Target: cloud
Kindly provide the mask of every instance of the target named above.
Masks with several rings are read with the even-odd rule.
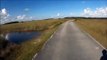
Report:
[[[18,20],[23,21],[21,20],[26,21],[34,19],[34,17],[23,14],[24,15],[20,15],[16,16],[16,20]]]
[[[60,12],[59,14],[58,12],[56,16],[60,16]]]
[[[88,8],[84,9],[83,13],[80,15],[87,17],[107,17],[107,7],[100,7],[102,8],[97,8],[94,10],[93,10],[90,8]]]
[[[26,8],[23,10],[28,11],[29,11],[29,8]]]
[[[29,16],[29,19],[33,19],[32,15],[30,18]]]
[[[0,10],[0,19],[5,19],[10,16],[8,15],[10,14],[8,14],[6,9],[4,8]]]
[[[10,16],[6,9],[4,8],[0,10],[0,24],[2,24],[8,21],[9,21],[9,16]]]
[[[10,15],[8,12],[9,11],[5,8],[4,8],[0,10],[0,24],[2,24],[13,21],[16,21],[21,20],[19,21],[24,20],[30,20],[35,19],[31,16],[28,16],[24,14],[19,15],[15,17],[11,16]],[[30,10],[26,8],[25,10],[27,11]]]
[[[21,20],[25,19],[26,15],[20,15],[16,17],[16,19]]]

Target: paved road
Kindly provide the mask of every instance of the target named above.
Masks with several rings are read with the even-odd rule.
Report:
[[[103,48],[99,45],[89,36],[85,33],[80,30],[76,25],[74,22],[68,21],[66,22],[60,26],[56,33],[55,33],[51,39],[47,42],[43,48],[33,60],[99,60],[102,54],[101,52]]]

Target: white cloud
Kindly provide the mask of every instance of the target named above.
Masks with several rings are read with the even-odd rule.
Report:
[[[88,8],[84,9],[83,14],[82,12],[82,16],[89,17],[107,17],[107,7],[102,7],[104,8],[100,7],[102,8],[97,8],[94,10],[93,10],[90,8]]]
[[[29,8],[26,8],[23,10],[28,11],[29,11]]]
[[[60,16],[60,12],[59,14],[58,12],[56,16]]]
[[[0,10],[0,19],[5,19],[10,15],[6,12],[8,11],[4,8]]]
[[[7,12],[5,8],[1,10],[1,12],[3,15],[7,14]]]
[[[24,14],[19,15],[15,17],[11,16],[9,15],[11,14],[9,14],[7,9],[4,8],[0,10],[0,24],[2,24],[13,21],[24,20],[32,20],[34,18],[32,16],[28,16]],[[25,10],[27,11],[30,10],[26,8]]]
[[[25,19],[26,15],[20,15],[16,17],[18,20],[22,20]]]
[[[34,19],[34,17],[25,15],[25,14],[21,15],[20,15],[16,17],[16,20],[24,21],[28,21]]]
[[[32,17],[32,16],[28,18],[30,19],[34,18]]]
[[[9,19],[9,14],[5,8],[4,8],[0,10],[0,24],[4,24],[2,23],[9,21],[8,17]]]

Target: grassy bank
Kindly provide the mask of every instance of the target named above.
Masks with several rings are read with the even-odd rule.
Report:
[[[4,33],[13,32],[18,32],[16,31],[21,32],[24,31],[22,32],[27,31],[42,31],[47,29],[52,28],[55,26],[53,25],[57,25],[63,22],[64,21],[66,20],[61,20],[55,19],[57,20],[41,20],[35,21],[23,22],[10,24],[2,25],[0,26],[1,32],[0,33]]]
[[[16,60],[31,60],[36,53],[40,51],[40,50],[44,44],[53,33],[56,29],[56,28],[53,29],[44,31],[42,35],[38,38],[37,39],[33,39],[29,41],[22,43],[20,48],[14,52],[9,56],[10,57],[6,59],[9,60],[7,59]]]
[[[82,29],[89,33],[91,35],[99,42],[105,47],[107,48],[107,19],[80,19],[76,21],[77,25]]]
[[[53,33],[58,27],[59,25],[66,21],[67,20],[43,20],[39,21],[34,21],[30,22],[18,23],[5,25],[1,26],[1,29],[2,33],[13,32],[19,31],[17,32],[26,31],[41,31],[42,32],[41,36],[40,36],[37,38],[35,38],[31,40],[25,42],[19,45],[21,46],[17,48],[13,51],[11,53],[8,57],[5,58],[8,60],[31,60],[36,53],[40,51],[40,50],[44,44]]]

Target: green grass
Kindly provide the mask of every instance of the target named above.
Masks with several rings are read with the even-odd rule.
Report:
[[[49,38],[53,33],[53,32],[57,30],[58,26],[66,21],[67,20],[42,20],[38,21],[34,21],[22,23],[18,23],[12,24],[4,25],[0,27],[3,34],[7,33],[8,32],[14,32],[19,31],[17,32],[26,31],[41,31],[42,32],[41,36],[40,36],[37,38],[35,38],[31,40],[25,42],[18,46],[19,47],[13,50],[15,51],[12,51],[10,55],[7,57],[5,58],[8,60],[31,60],[36,53],[40,51],[44,44]]]
[[[81,20],[77,20],[76,22],[79,27],[87,32],[91,35],[99,42],[106,48],[107,48],[107,19],[79,19]]]

